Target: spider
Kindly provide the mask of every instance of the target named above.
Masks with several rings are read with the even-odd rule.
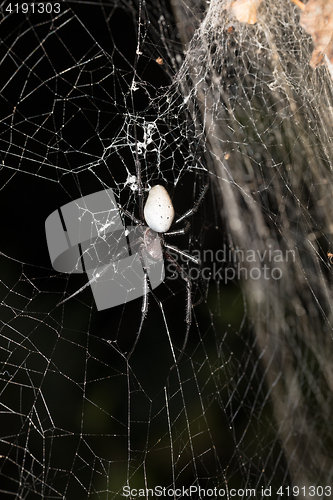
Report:
[[[140,164],[136,161],[137,167],[139,207],[139,219],[119,205],[117,206],[123,214],[139,226],[146,226],[140,239],[139,252],[141,256],[144,251],[147,257],[159,262],[164,258],[173,264],[186,284],[186,308],[185,321],[187,325],[186,332],[182,348],[177,360],[177,363],[183,355],[187,342],[192,319],[191,279],[188,275],[167,250],[170,250],[181,255],[186,259],[200,266],[201,262],[188,253],[165,241],[165,237],[185,234],[189,230],[190,224],[187,220],[183,228],[169,231],[173,223],[175,213],[173,205],[167,190],[161,185],[156,185],[151,188],[144,205],[141,177]],[[142,315],[140,327],[134,344],[128,356],[128,360],[132,354],[137,344],[144,320],[148,310],[148,280],[147,271],[143,263],[144,273],[144,281],[143,288],[144,292],[142,308]],[[192,208],[188,210],[174,222],[177,224],[191,216],[197,211],[209,187],[209,183],[207,180]]]
[[[137,344],[148,309],[148,295],[149,289],[148,274],[149,266],[157,262],[162,262],[164,258],[173,264],[186,285],[186,309],[185,320],[187,327],[182,349],[177,361],[182,357],[187,341],[192,319],[191,280],[188,275],[168,251],[172,251],[181,255],[186,259],[200,265],[200,261],[188,253],[165,241],[165,237],[185,234],[189,230],[190,224],[187,220],[183,228],[169,231],[173,223],[175,213],[173,205],[167,190],[161,185],[156,185],[151,188],[145,203],[141,179],[141,169],[140,162],[136,161],[136,168],[138,184],[139,214],[139,219],[118,204],[119,211],[138,226],[140,237],[131,243],[131,249],[138,248],[138,253],[144,273],[142,313],[140,326],[133,346],[127,357],[129,359]],[[128,248],[124,248],[113,257],[103,271],[97,273],[84,285],[70,296],[61,301],[58,305],[64,304],[100,278],[112,264],[120,260],[127,255]],[[174,222],[178,224],[192,215],[197,211],[209,187],[208,180],[203,187],[194,205]]]

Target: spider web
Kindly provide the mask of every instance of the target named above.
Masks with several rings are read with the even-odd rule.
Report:
[[[306,498],[326,498],[332,485],[332,339],[331,266],[326,253],[332,251],[332,85],[325,67],[310,70],[311,38],[299,27],[299,9],[288,0],[265,0],[258,11],[258,23],[250,27],[237,21],[224,8],[227,2],[117,2],[60,2],[60,13],[7,12],[8,3],[1,4],[1,126],[0,130],[2,226],[1,253],[1,498],[34,499],[119,499],[131,487],[131,496],[157,497],[147,488],[166,488],[162,495],[186,498],[191,486],[191,498],[236,498],[292,496]],[[149,294],[149,309],[131,359],[126,359],[136,340],[142,317],[142,298],[98,312],[89,286],[61,306],[57,304],[86,284],[87,274],[62,273],[52,269],[45,237],[45,219],[61,206],[102,190],[112,189],[118,204],[138,217],[138,190],[135,162],[138,153],[145,197],[153,184],[165,185],[180,216],[194,205],[208,176],[211,188],[191,221],[190,233],[174,237],[170,243],[202,259],[202,281],[194,264],[178,261],[192,278],[192,322],[184,355],[175,366],[186,335],[186,285],[174,268],[166,268],[165,282]],[[278,269],[275,280],[271,275],[272,267]]]

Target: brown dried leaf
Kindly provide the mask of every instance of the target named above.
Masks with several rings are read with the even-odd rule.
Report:
[[[298,6],[301,10],[304,10],[305,8],[305,4],[302,4],[304,3],[300,0],[291,0],[294,4]]]
[[[255,24],[257,21],[257,9],[260,4],[262,0],[235,0],[228,5],[227,8],[235,16],[238,21],[249,24]]]
[[[333,34],[333,1],[329,0],[309,0],[301,14],[300,24],[306,32],[312,35],[315,46],[310,62],[310,66],[315,68],[325,62],[324,55],[326,55],[331,63],[333,63],[333,42],[332,38]]]

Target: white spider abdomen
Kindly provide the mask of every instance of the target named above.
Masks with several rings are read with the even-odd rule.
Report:
[[[150,228],[159,233],[163,233],[169,230],[174,218],[174,209],[168,193],[164,187],[160,185],[157,185],[152,187],[150,191],[144,207],[144,215],[146,222]]]

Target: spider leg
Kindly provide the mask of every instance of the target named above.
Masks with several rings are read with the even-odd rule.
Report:
[[[139,254],[144,273],[143,292],[143,298],[141,310],[142,315],[141,316],[141,320],[138,332],[134,343],[131,350],[127,356],[127,360],[129,360],[135,349],[139,340],[143,325],[145,319],[148,311],[148,296],[149,290],[148,273],[143,261],[142,252],[144,249],[144,245],[141,244]]]
[[[193,307],[195,307],[202,303],[205,299],[205,301],[207,300],[210,275],[208,279],[203,277],[201,272],[199,278],[200,287],[198,287],[201,293],[201,297],[193,304]]]
[[[174,264],[177,270],[186,284],[187,295],[186,296],[186,315],[185,313],[186,331],[185,336],[182,348],[178,357],[175,363],[178,363],[183,355],[187,344],[189,333],[190,328],[192,321],[192,313],[191,308],[192,310],[191,289],[191,280],[188,275],[171,255],[167,252],[165,252],[165,256],[167,260]]]
[[[118,203],[118,208],[123,214],[129,218],[135,223],[138,225],[144,225],[144,223],[140,220],[134,217],[134,215],[129,212],[129,211],[125,209],[119,204]]]
[[[111,265],[125,257],[129,256],[129,251],[127,246],[121,249],[121,251],[116,254],[104,268],[100,271],[95,273],[91,279],[75,292],[73,294],[59,302],[56,307],[60,306],[77,295],[90,285],[95,282],[104,275],[106,271],[110,268]],[[141,236],[132,242],[132,248],[141,240]]]
[[[175,246],[163,242],[165,248],[167,248],[183,256],[187,259],[190,260],[196,264],[199,265],[201,264],[201,260],[197,259],[191,255],[186,252],[181,250]]]
[[[138,146],[137,129],[137,125],[135,121],[134,125],[134,129],[135,149],[135,164],[137,181],[138,189],[139,211],[139,216],[141,220],[144,220],[144,216],[143,203],[144,200],[142,184],[141,167],[141,162],[139,161]],[[133,109],[134,107],[134,102],[132,102],[133,104]],[[133,100],[133,96],[132,94],[132,98]]]
[[[141,220],[143,220],[144,216],[143,205],[144,200],[143,197],[143,191],[141,177],[141,163],[138,159],[138,157],[137,157],[135,161],[136,170],[136,174],[138,187],[138,191],[139,209],[139,215]],[[136,155],[138,156],[138,152]]]
[[[175,223],[177,224],[178,223],[184,219],[194,214],[198,209],[208,189],[209,185],[209,179],[203,187],[198,198],[194,204],[192,208],[185,212],[181,217],[177,219]]]
[[[187,220],[184,227],[184,228],[176,230],[166,232],[164,235],[171,236],[184,234],[189,231],[190,225],[190,224]]]
[[[96,275],[84,285],[71,295],[58,303],[56,307],[57,307],[63,304],[77,295],[94,282],[98,279],[99,275]]]

